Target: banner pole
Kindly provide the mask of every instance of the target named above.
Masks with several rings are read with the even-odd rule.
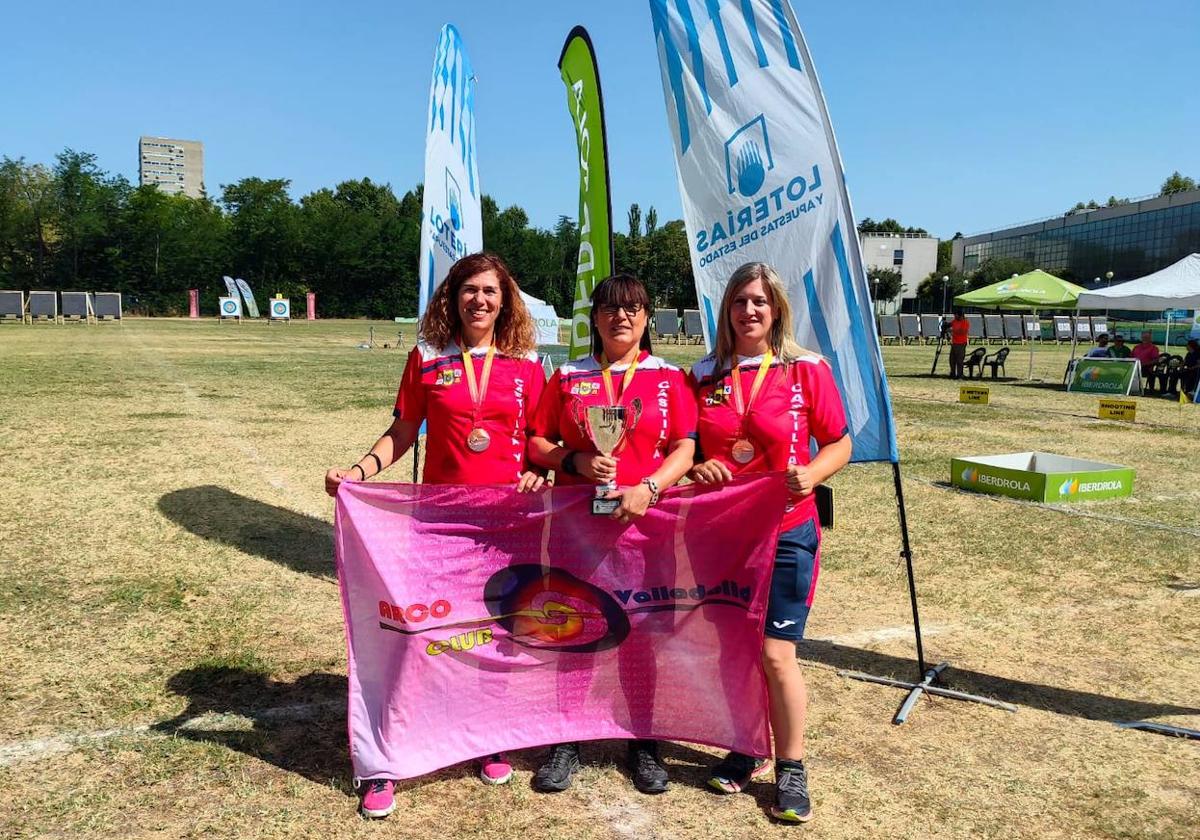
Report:
[[[941,678],[942,673],[951,666],[946,660],[931,668],[926,667],[919,617],[919,612],[906,512],[902,487],[902,480],[899,461],[892,461],[894,485],[902,545],[902,555],[905,559],[913,621],[918,671],[918,681],[911,682],[849,670],[838,670],[840,676],[882,685],[908,689],[908,693],[893,719],[894,726],[904,724],[920,698],[925,693],[948,698],[978,703],[1016,713],[1017,707],[1012,704],[935,685]]]
[[[926,671],[921,630],[910,539],[902,487],[902,482],[899,461],[892,462],[894,486],[902,545],[902,555],[905,559],[912,613],[919,675],[924,675]]]

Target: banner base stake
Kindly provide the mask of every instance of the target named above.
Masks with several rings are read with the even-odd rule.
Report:
[[[1119,728],[1146,731],[1166,735],[1196,740],[1200,740],[1200,730],[1191,729],[1164,724],[1160,724],[1147,721],[1131,721],[1127,722],[1114,722]]]
[[[863,681],[910,690],[893,719],[893,724],[898,725],[904,724],[923,693],[959,700],[983,704],[1015,713],[1018,707],[1009,703],[942,687],[934,684],[949,666],[949,662],[943,662],[926,671],[921,682],[915,683],[849,670],[839,670],[837,675]]]

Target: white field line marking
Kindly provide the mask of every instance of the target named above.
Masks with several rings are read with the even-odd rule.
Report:
[[[189,412],[212,428],[218,439],[233,444],[250,463],[254,465],[267,484],[286,495],[298,511],[318,519],[323,519],[323,513],[307,509],[298,495],[290,489],[274,463],[267,459],[251,441],[236,433],[239,423],[219,408],[215,401],[204,401],[195,387],[183,379],[175,366],[155,353],[134,333],[124,333],[137,344],[138,349],[149,364],[157,368],[166,380],[178,387],[188,405]]]
[[[900,626],[858,631],[825,637],[812,637],[813,641],[826,642],[839,645],[852,646],[898,640],[912,640],[914,636],[913,625],[900,625]],[[938,635],[959,629],[960,625],[948,623],[922,625],[922,637]]]
[[[345,700],[260,709],[244,714],[211,712],[186,719],[171,729],[157,729],[150,724],[80,733],[70,733],[52,737],[0,744],[0,768],[62,754],[113,738],[134,737],[167,738],[176,732],[225,732],[248,731],[258,724],[302,722],[345,709]]]

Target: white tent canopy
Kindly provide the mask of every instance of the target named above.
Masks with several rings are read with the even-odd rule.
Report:
[[[1200,253],[1194,253],[1171,265],[1143,277],[1120,284],[1107,289],[1097,289],[1080,294],[1077,303],[1078,309],[1121,309],[1143,311],[1150,311],[1170,309],[1200,309]]]
[[[537,341],[539,345],[555,345],[559,343],[559,322],[555,310],[547,303],[521,290],[521,296],[534,321],[537,334]]]

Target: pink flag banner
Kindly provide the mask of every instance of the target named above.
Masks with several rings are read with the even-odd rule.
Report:
[[[769,755],[768,698],[759,654],[774,552],[787,492],[781,473],[737,479],[721,489],[673,488],[642,519],[627,525],[591,513],[592,488],[576,486],[520,495],[509,488],[343,482],[334,511],[336,556],[349,652],[349,735],[355,777],[404,779],[495,752],[580,740],[646,738],[699,743],[760,756]]]

